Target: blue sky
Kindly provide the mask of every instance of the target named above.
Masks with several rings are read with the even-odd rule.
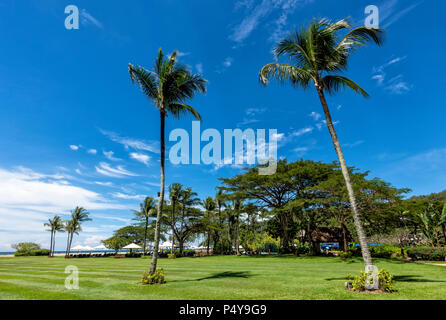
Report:
[[[275,40],[315,17],[327,17],[334,20],[350,16],[356,26],[364,23],[366,6],[373,3],[380,8],[380,24],[388,30],[384,47],[371,46],[361,50],[353,57],[347,74],[371,94],[370,100],[346,92],[328,99],[348,164],[363,169],[396,185],[413,189],[413,194],[423,194],[445,190],[446,170],[446,147],[442,126],[446,111],[442,106],[442,78],[437,61],[445,45],[440,35],[444,28],[441,15],[446,5],[440,2],[391,0],[377,1],[268,0],[210,1],[189,0],[145,1],[84,1],[66,2],[58,0],[26,1],[2,0],[0,4],[0,148],[0,251],[9,251],[11,243],[28,240],[48,245],[50,235],[43,230],[43,221],[57,213],[68,219],[69,210],[80,204],[90,210],[93,221],[86,224],[75,244],[96,245],[114,230],[131,222],[131,209],[135,209],[145,195],[155,196],[159,187],[159,117],[155,108],[130,81],[127,68],[129,62],[151,68],[158,47],[169,53],[176,49],[180,50],[180,61],[209,80],[208,93],[193,100],[192,104],[203,116],[202,130],[212,128],[218,129],[251,128],[277,129],[280,135],[278,156],[294,160],[304,158],[329,162],[336,159],[329,135],[321,117],[321,107],[314,91],[302,91],[272,84],[265,88],[259,85],[257,75],[260,68],[273,60],[271,52]],[[188,165],[174,166],[167,163],[167,184],[178,182],[194,188],[202,198],[214,194],[219,177],[229,177],[241,171],[237,166]],[[75,4],[81,12],[80,30],[68,30],[64,28],[65,6]],[[191,130],[191,117],[180,121],[168,118],[167,133],[176,128]],[[63,249],[65,236],[57,237],[57,249]]]

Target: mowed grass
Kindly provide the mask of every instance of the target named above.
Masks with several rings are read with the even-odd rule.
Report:
[[[193,300],[198,299],[315,299],[446,299],[446,267],[409,263],[387,260],[375,260],[376,265],[380,268],[385,268],[395,275],[397,293],[389,294],[365,294],[349,292],[344,289],[344,283],[349,273],[357,275],[364,266],[359,258],[348,263],[337,258],[313,257],[276,256],[258,257],[216,256],[199,258],[161,259],[158,266],[165,270],[167,283],[163,285],[145,286],[139,284],[141,275],[149,267],[150,259],[136,259],[94,258],[72,259],[40,257],[0,258],[0,299],[189,299]],[[76,265],[79,271],[79,290],[66,290],[64,283],[67,276],[64,272],[67,265]]]

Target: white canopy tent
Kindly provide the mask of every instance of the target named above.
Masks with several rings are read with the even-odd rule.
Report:
[[[99,245],[93,248],[96,250],[107,250],[107,248],[102,244],[100,245]]]
[[[141,249],[141,248],[140,246],[133,243],[132,243],[124,247],[122,248],[124,249]]]
[[[160,243],[159,248],[164,249],[170,249],[172,247],[172,243],[170,242],[165,242],[161,244]]]
[[[71,250],[75,251],[79,251],[83,250],[81,251],[85,250],[85,247],[80,245],[79,245],[72,247]]]

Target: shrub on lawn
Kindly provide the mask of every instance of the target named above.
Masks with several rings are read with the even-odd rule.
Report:
[[[444,261],[446,256],[446,248],[442,248],[422,247],[417,247],[413,248],[410,248],[406,250],[409,257],[415,260],[419,260],[440,261]]]
[[[370,253],[372,257],[377,258],[388,258],[386,259],[396,256],[401,256],[401,250],[399,247],[391,245],[379,245],[375,246],[369,246]],[[350,248],[350,252],[351,252],[353,256],[358,256],[358,257],[362,255],[360,246],[354,246]]]
[[[50,250],[46,249],[33,249],[35,250],[25,251],[16,251],[14,254],[14,256],[48,256],[50,252]]]
[[[378,271],[379,290],[385,292],[390,293],[395,291],[394,286],[394,278],[386,269],[382,269]],[[355,276],[352,282],[352,290],[360,292],[366,291],[365,284],[367,279],[372,273],[368,273],[361,271],[360,275]],[[349,278],[351,277],[349,274]]]
[[[164,270],[162,269],[157,269],[153,275],[152,276],[149,272],[145,272],[143,275],[142,280],[142,284],[148,285],[157,284],[164,284],[165,282],[165,277]]]
[[[12,248],[16,249],[16,252],[13,254],[16,256],[48,256],[50,252],[50,250],[45,249],[41,249],[40,245],[32,242],[24,242],[12,245]]]
[[[347,252],[340,251],[339,253],[339,257],[343,260],[347,260],[352,258],[352,256],[353,256],[351,251],[347,251]]]

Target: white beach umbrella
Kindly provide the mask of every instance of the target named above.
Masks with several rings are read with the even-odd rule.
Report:
[[[124,247],[122,248],[124,249],[141,249],[141,247],[133,243],[128,245]]]
[[[170,242],[165,242],[159,245],[161,246],[158,247],[163,248],[170,248],[172,247],[172,243]]]

